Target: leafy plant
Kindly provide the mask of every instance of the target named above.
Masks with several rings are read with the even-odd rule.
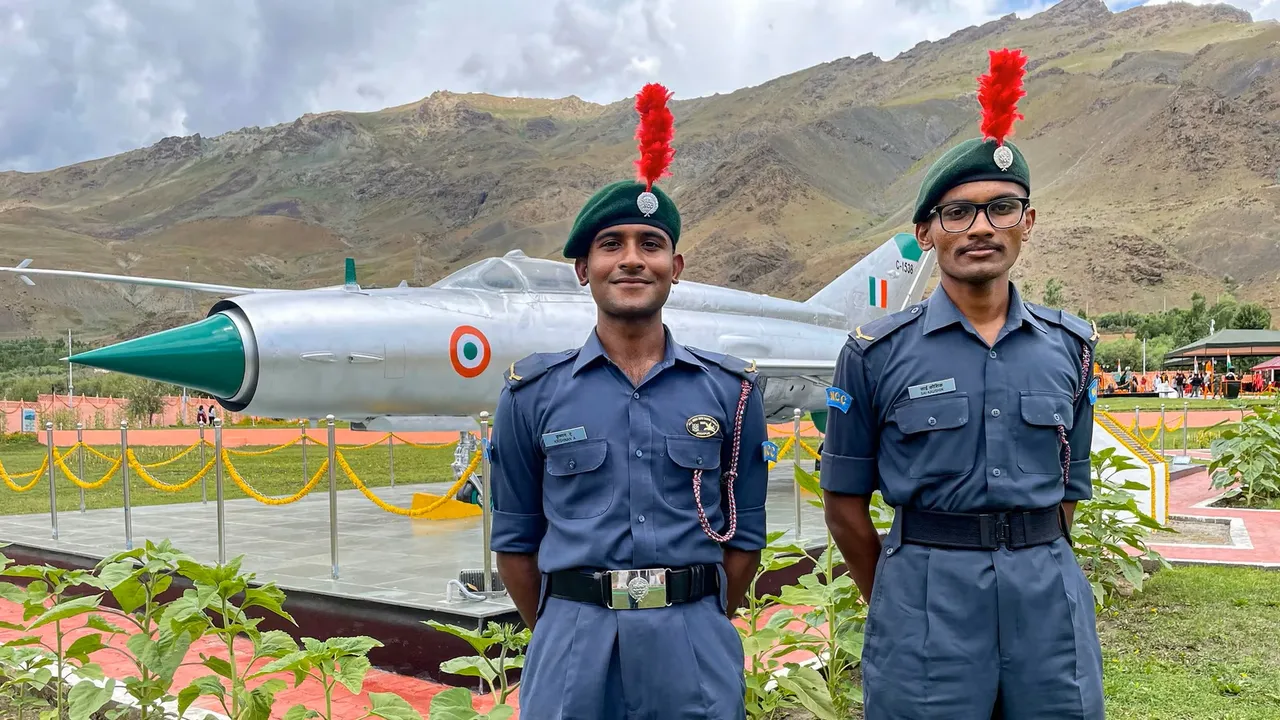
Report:
[[[1139,483],[1119,480],[1118,474],[1140,467],[1125,456],[1116,455],[1116,448],[1107,448],[1091,454],[1093,495],[1091,499],[1078,504],[1074,517],[1072,538],[1075,554],[1091,584],[1096,606],[1100,608],[1112,604],[1119,593],[1121,579],[1125,580],[1136,590],[1142,590],[1144,574],[1141,560],[1145,557],[1165,568],[1170,566],[1160,553],[1146,545],[1146,539],[1153,530],[1172,530],[1140,510],[1131,491],[1147,490]],[[1135,549],[1139,555],[1131,555],[1126,548]]]
[[[1246,507],[1259,507],[1280,496],[1280,411],[1266,406],[1256,406],[1253,413],[1245,416],[1236,426],[1222,430],[1221,439],[1213,441],[1211,447],[1213,458],[1208,467],[1212,488],[1225,489],[1224,498],[1240,498]]]
[[[48,708],[51,703],[43,696],[53,677],[53,672],[50,668],[55,662],[53,655],[41,647],[0,646],[0,697],[4,697],[16,712],[18,720],[25,720],[28,711],[39,712]]]
[[[790,610],[775,611],[762,626],[761,621],[765,613],[779,605],[777,597],[772,595],[761,595],[757,589],[757,584],[764,574],[782,570],[792,566],[804,559],[806,554],[800,546],[780,541],[787,531],[768,532],[766,546],[762,549],[760,564],[748,588],[744,606],[738,614],[746,620],[746,627],[738,627],[748,664],[745,671],[746,690],[745,699],[747,716],[753,720],[764,720],[775,717],[778,710],[794,705],[776,683],[776,672],[782,668],[782,662],[778,658],[777,645],[782,640],[784,627],[792,619]]]
[[[90,661],[89,655],[104,648],[101,632],[83,632],[101,629],[101,625],[92,619],[83,626],[65,627],[65,621],[93,612],[99,606],[102,594],[66,597],[70,589],[86,585],[100,589],[102,583],[89,571],[30,565],[9,566],[4,557],[0,576],[29,579],[25,588],[6,582],[0,583],[0,597],[23,606],[22,624],[0,622],[0,628],[18,631],[24,634],[2,646],[10,650],[31,646],[43,649],[44,653],[7,653],[18,669],[16,680],[28,690],[40,691],[48,687],[52,693],[53,717],[86,720],[109,700],[114,689],[114,680],[107,679],[104,688],[83,681],[69,688],[68,677],[72,675],[95,680],[104,680],[101,667]],[[53,628],[52,645],[34,631],[48,626]]]
[[[507,720],[514,715],[514,709],[506,705],[497,705],[487,713],[481,713],[473,708],[472,695],[466,688],[451,688],[434,695],[431,702],[429,716],[431,720]]]
[[[366,655],[372,648],[384,646],[375,639],[361,636],[331,638],[324,641],[308,638],[303,638],[303,649],[294,651],[267,664],[247,679],[251,680],[279,672],[293,672],[296,688],[309,678],[320,684],[324,691],[325,708],[323,713],[300,704],[292,706],[284,715],[284,720],[304,720],[312,718],[336,720],[333,714],[333,691],[339,683],[355,696],[362,691],[365,677],[372,665]],[[372,716],[388,720],[421,720],[420,715],[399,696],[385,693],[369,693],[372,707],[367,709],[366,714],[350,720],[364,720]]]
[[[506,673],[510,670],[522,668],[524,663],[523,648],[527,647],[533,633],[527,629],[516,630],[515,626],[510,624],[487,624],[483,632],[432,621],[425,621],[428,626],[466,641],[477,654],[453,659],[441,664],[440,670],[446,673],[481,678],[487,685],[494,698],[496,707],[487,715],[458,715],[457,717],[505,718],[510,716],[510,708],[504,703],[519,683],[510,683]],[[437,703],[442,703],[443,713],[458,712],[452,709],[455,697],[462,697],[457,692],[450,698],[440,699],[441,694],[432,698],[431,717],[437,717]],[[497,658],[490,657],[487,652],[496,645],[499,649]],[[470,693],[465,706],[471,708]],[[447,714],[440,717],[451,717]]]
[[[226,649],[226,658],[201,654],[201,664],[214,673],[196,678],[177,695],[180,715],[200,696],[214,697],[232,720],[268,720],[277,694],[288,686],[279,678],[266,679],[251,689],[246,682],[262,675],[250,673],[254,664],[265,659],[279,659],[298,651],[297,645],[289,635],[281,631],[260,632],[257,627],[261,620],[249,617],[244,611],[258,606],[293,623],[293,619],[282,607],[285,595],[272,583],[250,588],[255,574],[240,572],[243,555],[224,565],[208,566],[185,560],[178,562],[178,573],[195,585],[167,607],[161,621],[171,626],[173,632],[185,632],[197,637],[212,635],[221,640]],[[239,668],[242,657],[235,648],[235,639],[242,634],[247,636],[253,647],[243,671]]]

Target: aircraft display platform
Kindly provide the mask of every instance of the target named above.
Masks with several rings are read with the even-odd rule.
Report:
[[[242,569],[256,573],[258,582],[274,581],[291,599],[298,593],[360,603],[366,607],[393,606],[401,610],[420,611],[443,620],[469,619],[475,622],[507,616],[515,620],[514,606],[505,595],[482,601],[446,598],[446,584],[464,570],[483,570],[481,517],[442,521],[410,519],[382,511],[353,489],[337,492],[339,579],[331,578],[328,492],[319,488],[298,502],[282,506],[268,506],[246,498],[225,501],[226,559],[244,555]],[[85,559],[91,564],[108,555],[125,549],[124,512],[121,508],[58,513],[59,540],[52,540],[49,513],[0,517],[0,541],[13,544],[3,552],[15,558],[20,548],[29,548],[52,560],[69,556]],[[217,561],[216,507],[211,486],[209,504],[193,503],[138,507],[132,509],[133,546],[169,539],[175,547],[204,563]],[[792,530],[795,524],[793,462],[785,459],[771,473],[767,510],[769,531]],[[808,547],[826,544],[826,532],[821,509],[802,501],[801,544]],[[391,504],[408,508],[415,492],[444,493],[448,482],[377,488],[378,495]],[[806,459],[801,466],[812,472],[813,462]]]

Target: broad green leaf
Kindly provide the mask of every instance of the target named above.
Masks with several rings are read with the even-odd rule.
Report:
[[[131,562],[114,562],[101,567],[97,575],[107,590],[113,590],[122,583],[131,579],[137,579],[142,570]]]
[[[101,616],[92,613],[86,620],[86,627],[111,634],[123,634],[125,630],[111,623]]]
[[[90,654],[106,647],[102,642],[100,633],[93,633],[77,638],[65,651],[65,657],[86,661]]]
[[[11,602],[20,604],[24,602],[28,594],[26,590],[16,585],[6,582],[0,582],[0,598]]]
[[[271,711],[275,702],[274,694],[284,687],[276,688],[274,682],[284,686],[283,681],[271,680],[255,688],[249,694],[249,701],[247,710],[244,716],[245,720],[270,720]]]
[[[475,720],[479,714],[473,709],[471,693],[465,688],[451,688],[433,696],[430,704],[428,716],[431,720]],[[415,711],[414,715],[395,715],[382,713],[372,692],[369,697],[374,701],[374,707],[370,712],[375,715],[390,720],[407,720],[418,717]],[[403,703],[407,706],[403,699],[394,696]]]
[[[424,623],[435,629],[455,636],[468,642],[478,653],[482,653],[487,649],[498,642],[496,638],[484,636],[476,631],[452,625],[443,624],[433,620],[429,620]]]
[[[202,662],[203,665],[218,675],[222,677],[230,679],[232,674],[232,669],[230,664],[227,660],[220,657],[212,656],[205,656]]]
[[[444,673],[473,677],[480,677],[490,681],[496,679],[496,671],[479,656],[467,656],[450,659],[440,665],[440,671]]]
[[[285,594],[279,588],[272,584],[256,588],[249,588],[244,591],[244,600],[240,605],[241,609],[247,610],[252,607],[262,607],[292,622],[293,617],[282,608],[286,598]]]
[[[140,581],[134,577],[121,582],[111,589],[111,593],[122,611],[126,613],[132,613],[142,606],[146,601],[146,592]]]
[[[370,710],[371,715],[389,720],[422,720],[421,715],[401,697],[392,693],[378,693],[370,692],[369,696],[372,706]],[[435,711],[435,699],[433,698],[430,715],[431,720],[450,720],[448,715],[436,716]],[[465,694],[469,695],[465,688],[454,688],[451,690],[461,690]],[[470,708],[470,701],[468,696],[467,707]]]
[[[794,474],[795,480],[800,486],[804,490],[821,498],[822,492],[818,480],[811,474],[797,464],[794,469]]]
[[[88,720],[111,699],[115,686],[115,680],[107,679],[103,687],[98,687],[95,683],[86,681],[77,683],[69,691],[67,701],[67,714],[69,720]]]
[[[311,661],[315,654],[302,650],[289,653],[264,665],[255,673],[254,677],[261,676],[283,671],[290,671],[296,668],[306,669],[310,667]]]
[[[305,720],[316,717],[320,715],[317,711],[307,709],[304,705],[299,704],[291,707],[283,716],[283,720]]]
[[[509,720],[514,714],[514,708],[506,705],[498,705],[483,716],[487,720]]]
[[[38,636],[23,636],[5,642],[3,646],[6,647],[15,647],[31,645],[37,645],[41,643],[41,638]]]
[[[79,597],[59,603],[50,608],[42,614],[29,626],[27,630],[32,630],[55,622],[91,612],[99,606],[101,595]]]
[[[345,657],[339,660],[339,668],[333,677],[353,694],[359,694],[362,689],[365,676],[371,667],[371,663],[366,657],[358,656],[354,657]]]
[[[210,695],[221,699],[226,697],[226,689],[218,676],[214,675],[207,675],[196,678],[188,685],[188,689],[195,688],[199,695]]]
[[[838,715],[825,682],[819,673],[811,668],[794,664],[787,664],[788,672],[786,676],[777,676],[777,684],[796,697],[799,703],[821,720],[842,720]]]
[[[324,645],[328,648],[336,649],[347,655],[363,655],[374,648],[383,647],[382,643],[372,638],[364,636],[356,637],[341,637],[331,638],[325,641]]]
[[[82,677],[100,681],[105,679],[105,674],[97,663],[88,662],[81,665],[76,669],[76,674]]]
[[[255,651],[261,657],[279,658],[298,650],[297,644],[289,634],[278,630],[263,632],[257,639]]]

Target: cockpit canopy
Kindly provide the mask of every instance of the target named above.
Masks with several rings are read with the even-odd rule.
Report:
[[[499,258],[487,258],[459,270],[433,284],[432,288],[447,289],[480,290],[494,292],[572,293],[583,293],[587,291],[579,284],[572,264],[549,260],[529,258],[518,248]]]

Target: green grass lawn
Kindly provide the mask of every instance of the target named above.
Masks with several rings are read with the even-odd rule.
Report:
[[[268,496],[292,495],[306,484],[302,469],[302,449],[296,445],[270,455],[257,457],[232,457],[232,464],[251,487]],[[452,481],[453,446],[440,449],[416,449],[397,443],[395,447],[394,467],[397,484]],[[363,483],[372,488],[390,485],[388,449],[384,444],[367,450],[344,451],[344,456]],[[0,515],[49,512],[48,483],[43,479],[33,489],[19,494],[0,483]],[[136,506],[194,502],[201,500],[200,483],[177,493],[163,492],[153,488],[130,472],[131,504]],[[45,455],[46,449],[31,442],[0,445],[0,461],[9,474],[29,472],[39,467]],[[173,464],[147,471],[160,483],[177,484],[195,475],[201,467],[199,452],[195,451]],[[87,509],[123,507],[123,488],[119,475],[100,489],[85,492]],[[56,471],[58,504],[60,511],[79,510],[79,488]],[[148,464],[173,457],[184,448],[138,447],[134,452],[141,463]],[[104,475],[111,464],[86,453],[84,479],[92,483]],[[307,450],[308,470],[313,475],[328,455],[324,446],[309,445]],[[224,476],[224,497],[231,499],[247,497],[228,476]],[[336,474],[337,488],[342,490],[355,488],[338,467]],[[215,479],[212,470],[205,478],[208,499],[213,500]],[[119,447],[96,448],[107,455],[118,455]],[[311,492],[327,492],[326,477]],[[79,471],[73,455],[66,463],[73,473]],[[210,447],[206,452],[206,460],[213,455]],[[263,448],[236,448],[240,450],[258,450]],[[30,480],[16,482],[25,486]]]
[[[1158,398],[1131,398],[1119,396],[1115,397],[1098,397],[1097,407],[1108,408],[1110,412],[1131,412],[1135,409],[1158,412],[1161,406],[1165,407],[1171,422],[1173,413],[1181,413],[1184,403],[1186,403],[1190,411],[1201,410],[1235,410],[1244,405],[1276,405],[1276,398],[1243,398],[1229,401],[1224,399]]]
[[[1280,572],[1248,568],[1185,567],[1158,572],[1140,594],[1124,603],[1113,613],[1103,613],[1098,622],[1104,654],[1104,677],[1107,699],[1107,717],[1126,720],[1274,720],[1280,717]]]

